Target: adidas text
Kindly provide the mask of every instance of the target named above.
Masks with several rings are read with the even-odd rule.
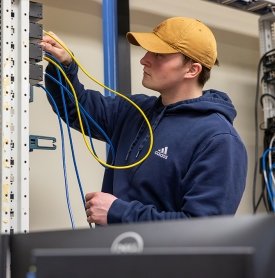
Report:
[[[168,157],[167,153],[168,151],[168,147],[166,147],[161,149],[160,149],[156,151],[155,152],[156,155],[162,158],[167,159]]]

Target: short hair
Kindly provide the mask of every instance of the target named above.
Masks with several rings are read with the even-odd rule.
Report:
[[[204,87],[205,83],[210,79],[211,71],[212,70],[202,65],[202,70],[199,75],[198,78],[198,84],[202,87]],[[183,53],[184,60],[184,64],[191,62],[196,63],[196,61],[195,61],[187,56],[186,57]],[[215,65],[219,65],[218,59],[217,61],[216,59]]]

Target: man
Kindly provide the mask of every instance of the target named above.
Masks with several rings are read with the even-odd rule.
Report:
[[[166,20],[157,26],[152,33],[128,33],[127,38],[130,43],[143,47],[147,52],[140,62],[144,72],[142,83],[145,87],[161,93],[159,98],[142,95],[134,95],[130,98],[141,107],[148,117],[154,132],[154,145],[151,154],[142,164],[127,170],[106,169],[102,188],[102,192],[94,192],[86,194],[86,212],[88,222],[103,225],[110,223],[120,223],[175,219],[216,215],[228,215],[236,212],[244,190],[247,170],[247,157],[245,148],[232,123],[237,114],[227,94],[214,90],[202,91],[204,85],[210,76],[210,70],[217,62],[217,50],[215,38],[210,29],[198,20],[181,17],[175,17]],[[68,54],[51,37],[45,36],[42,42],[43,49],[51,53],[65,65],[66,71],[78,95],[79,101],[104,128],[116,148],[115,165],[132,164],[145,154],[149,145],[149,134],[144,120],[136,110],[119,97],[114,99],[102,96],[99,92],[84,89],[77,76],[77,67]],[[62,110],[61,99],[58,86],[46,77],[46,85]],[[68,102],[70,126],[79,130],[79,123],[74,104]],[[54,67],[50,64],[47,68],[48,73],[55,75]],[[101,139],[94,133],[95,138]]]

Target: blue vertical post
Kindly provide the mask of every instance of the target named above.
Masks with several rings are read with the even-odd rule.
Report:
[[[117,29],[117,0],[103,0],[102,5],[103,30],[103,38],[104,60],[104,84],[112,89],[117,90],[118,79],[117,62],[118,58],[117,43],[117,38],[118,34]],[[106,89],[104,91],[105,96],[110,96],[115,97],[115,95]],[[109,152],[109,146],[107,145],[106,149],[107,157]]]
[[[103,37],[104,59],[104,83],[109,87],[115,90],[117,90],[118,77],[117,60],[118,51],[117,50],[117,0],[103,0],[102,6],[103,24]],[[106,88],[104,92],[106,96],[115,96],[111,93],[110,93]]]

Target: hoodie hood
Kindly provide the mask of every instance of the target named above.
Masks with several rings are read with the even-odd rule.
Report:
[[[167,106],[166,114],[170,114],[181,113],[184,111],[207,113],[217,113],[221,114],[232,124],[235,117],[236,117],[237,113],[233,104],[231,100],[227,94],[213,89],[203,91],[203,96],[197,98],[181,101]]]

